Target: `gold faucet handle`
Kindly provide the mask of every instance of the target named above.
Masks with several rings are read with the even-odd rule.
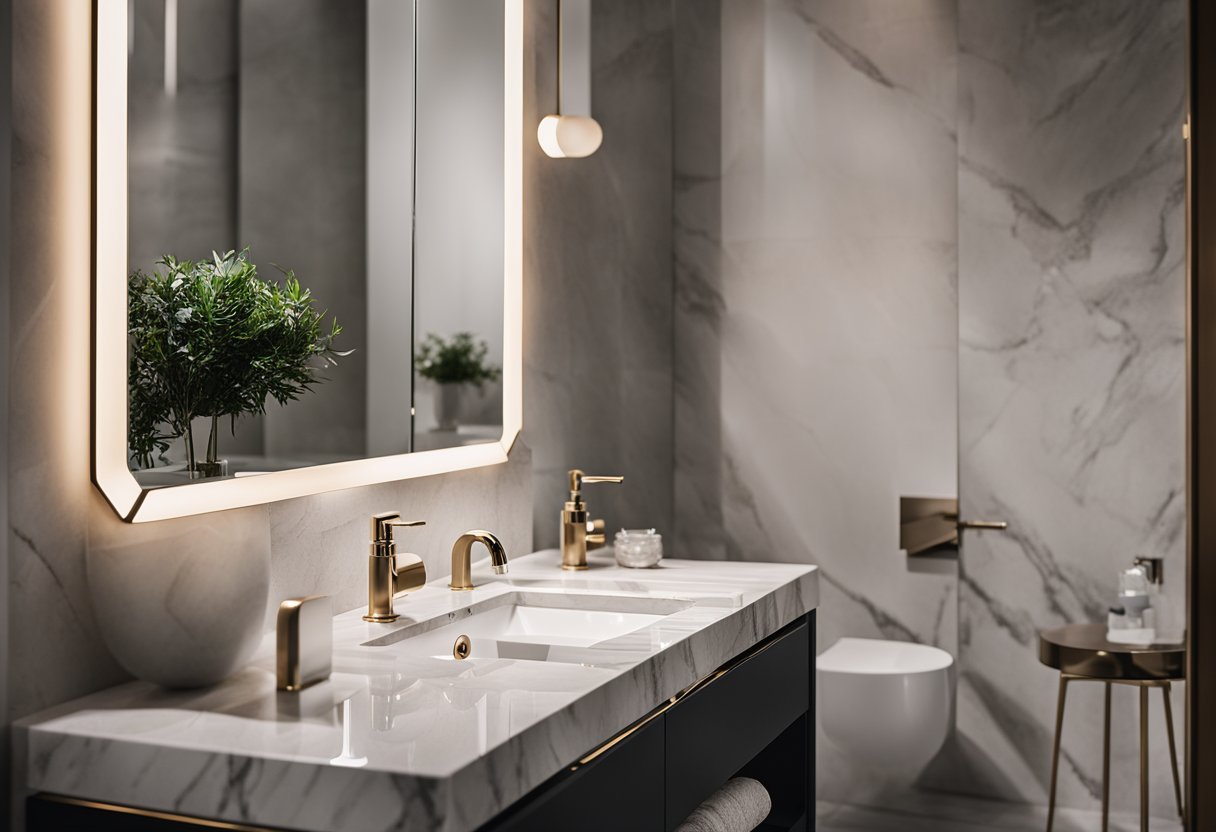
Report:
[[[371,537],[370,544],[372,556],[393,556],[394,550],[393,528],[401,527],[413,527],[425,525],[425,521],[419,520],[401,521],[399,512],[384,512],[371,516]]]

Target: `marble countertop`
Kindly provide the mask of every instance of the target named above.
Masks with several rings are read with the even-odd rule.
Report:
[[[592,553],[586,572],[561,572],[556,550],[512,559],[508,575],[493,576],[485,559],[474,567],[475,590],[454,594],[442,579],[397,600],[398,622],[367,624],[356,609],[334,618],[334,672],[329,680],[295,695],[275,691],[273,632],[267,634],[251,666],[213,689],[171,692],[143,682],[129,682],[22,720],[15,727],[15,749],[27,789],[215,819],[303,830],[473,830],[582,755],[685,687],[818,605],[818,576],[816,566],[665,559],[656,569],[632,570],[616,566],[609,550]],[[405,654],[381,645],[403,628],[427,629],[445,625],[514,591],[540,603],[555,593],[653,598],[657,612],[677,609],[646,627],[585,649],[578,663],[471,657],[463,661]]]

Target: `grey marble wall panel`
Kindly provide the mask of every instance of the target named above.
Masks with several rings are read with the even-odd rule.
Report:
[[[1165,557],[1168,594],[1180,603],[1185,580],[1185,230],[1184,145],[1186,13],[1182,0],[1075,0],[1064,5],[973,0],[959,5],[960,453],[961,509],[968,516],[1009,520],[1011,532],[967,535],[960,592],[961,678],[955,786],[1005,798],[1043,801],[1046,791],[1056,692],[1054,673],[1036,662],[1036,629],[1072,621],[1103,620],[1116,592],[1116,574],[1140,553]],[[1101,691],[1082,684],[1069,696],[1060,799],[1066,805],[1094,806],[1101,792]],[[1117,689],[1112,793],[1119,808],[1138,806],[1134,692]],[[1159,699],[1153,695],[1152,798],[1155,813],[1169,817],[1173,801]]]
[[[722,0],[718,19],[703,14],[704,3],[677,2],[675,233],[676,500],[679,541],[715,557],[818,563],[823,571],[820,649],[844,635],[895,638],[956,647],[956,602],[953,564],[913,565],[898,550],[898,499],[901,494],[953,495],[956,489],[955,30],[955,4],[949,0],[830,2],[823,0]],[[864,800],[888,788],[874,773],[856,767],[820,737],[819,788],[828,799]],[[720,40],[720,67],[715,67],[713,40]]]
[[[925,784],[1020,800],[1044,800],[1055,677],[1038,666],[1032,646],[1036,627],[1103,616],[1118,568],[1139,552],[1164,554],[1177,598],[1183,574],[1182,102],[1183,20],[1180,2],[914,3],[723,0],[717,12],[695,2],[676,3],[675,247],[676,523],[679,542],[711,556],[807,559],[824,568],[823,647],[845,633],[960,645],[959,734],[923,778]],[[954,568],[913,567],[896,552],[895,503],[900,494],[952,494],[958,453],[964,514],[1012,520],[1013,534],[970,536],[958,600]],[[1064,803],[1092,806],[1100,763],[1094,691],[1080,690],[1066,749]],[[890,785],[822,748],[819,786],[827,797],[866,802],[888,792]],[[1154,805],[1168,814],[1170,795],[1158,704],[1154,708]],[[1116,736],[1116,792],[1134,796],[1134,737]]]
[[[0,194],[6,195],[0,201],[0,327],[7,333],[10,325],[10,296],[11,208],[12,84],[0,84]],[[8,447],[10,347],[6,338],[0,338],[0,531],[0,583],[1,588],[7,588],[9,563],[8,516]],[[0,751],[7,748],[9,732],[3,716],[8,712],[9,644],[8,601],[7,592],[0,588]],[[0,65],[12,67],[12,0],[0,0]],[[0,783],[9,782],[9,755],[0,755]],[[0,818],[8,817],[9,801],[7,790],[0,790]]]
[[[16,0],[13,6],[13,218],[9,342],[11,363],[8,446],[9,516],[9,714],[20,715],[119,681],[123,675],[101,643],[86,592],[84,557],[91,484],[89,462],[90,200],[90,18],[88,8],[69,0]]]
[[[555,7],[549,3],[532,3],[529,51],[533,76],[525,106],[525,199],[526,273],[524,435],[533,450],[536,479],[535,530],[537,546],[555,545],[568,468],[579,467],[590,473],[625,475],[624,486],[589,486],[587,494],[594,515],[606,517],[610,528],[653,526],[666,533],[672,528],[671,161],[671,91],[672,20],[670,5],[650,0],[618,0],[593,4],[593,113],[604,129],[604,144],[594,156],[579,160],[546,158],[535,141],[535,125],[556,107]]]
[[[723,480],[721,394],[723,292],[722,203],[722,135],[723,101],[728,97],[723,84],[723,51],[744,47],[735,40],[726,45],[724,35],[740,36],[739,26],[723,30],[721,0],[677,0],[673,5],[674,22],[673,63],[673,234],[674,296],[673,313],[674,469],[673,474],[674,550],[720,560],[726,556],[722,495]]]
[[[292,459],[293,454],[362,456],[366,449],[367,365],[366,310],[366,4],[325,0],[250,0],[241,4],[239,236],[266,277],[277,277],[273,263],[294,270],[301,282],[344,327],[338,346],[356,351],[325,372],[328,380],[284,408],[270,402],[264,421],[265,453]]]
[[[236,181],[237,145],[237,5],[235,0],[186,0],[178,4],[176,88],[172,96],[165,91],[165,3],[161,0],[136,0],[133,9],[133,48],[129,65],[128,96],[129,208],[128,261],[131,269],[151,270],[158,259],[165,254],[192,259],[209,256],[213,250],[225,251],[238,246]]]

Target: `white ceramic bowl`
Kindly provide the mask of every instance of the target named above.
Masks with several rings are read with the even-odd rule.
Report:
[[[831,742],[846,753],[876,768],[913,777],[938,753],[948,735],[953,717],[953,656],[937,647],[910,643],[858,638],[842,638],[817,658],[817,672],[821,727]]]

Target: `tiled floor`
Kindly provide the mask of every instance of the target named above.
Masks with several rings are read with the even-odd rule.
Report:
[[[1043,832],[1046,827],[1046,808],[989,801],[965,797],[923,792],[885,807],[867,807],[819,802],[817,808],[817,829],[821,832],[973,832],[978,829],[995,832]],[[1055,826],[1056,832],[1098,832],[1101,828],[1101,813],[1071,809],[1058,810]],[[1139,816],[1122,814],[1111,816],[1110,832],[1139,832]],[[1150,824],[1151,832],[1180,832],[1181,824],[1177,819],[1153,818]]]

